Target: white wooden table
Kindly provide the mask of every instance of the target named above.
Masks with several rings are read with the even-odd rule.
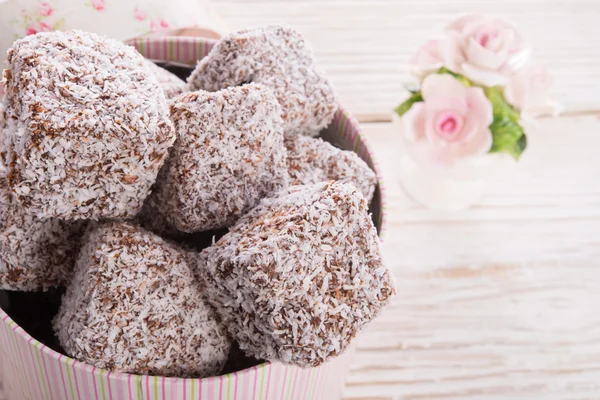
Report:
[[[388,195],[388,228],[384,243],[387,260],[398,280],[398,296],[392,305],[358,338],[358,349],[345,392],[347,399],[600,399],[600,2],[548,0],[443,1],[439,0],[309,1],[218,0],[215,7],[233,29],[277,22],[289,23],[304,32],[313,45],[319,61],[335,84],[342,101],[363,123],[363,127],[382,167]],[[448,214],[430,211],[412,202],[401,190],[397,166],[398,140],[389,123],[390,111],[401,98],[407,60],[420,44],[435,35],[456,15],[470,11],[493,13],[513,21],[530,40],[538,57],[549,65],[555,76],[555,96],[567,107],[564,117],[541,120],[538,132],[530,132],[530,146],[517,170],[495,180],[480,204],[462,212]]]

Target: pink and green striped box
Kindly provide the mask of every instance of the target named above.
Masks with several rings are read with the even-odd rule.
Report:
[[[275,362],[269,362],[230,374],[204,379],[183,379],[114,373],[82,363],[54,351],[32,337],[13,321],[4,311],[0,309],[0,380],[3,384],[4,396],[11,400],[192,400],[331,400],[341,399],[344,383],[350,366],[351,350],[317,368],[304,369]],[[160,63],[181,66],[192,66],[209,52],[215,42],[191,37],[171,37],[156,39],[136,39],[129,42],[146,57]],[[341,106],[329,127],[321,133],[322,138],[341,148],[354,151],[369,164],[379,177],[377,165],[360,129],[358,122]],[[370,207],[378,230],[382,234],[385,215],[383,190],[381,179]]]

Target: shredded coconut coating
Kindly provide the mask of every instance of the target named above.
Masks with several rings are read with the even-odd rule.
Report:
[[[133,221],[145,229],[154,233],[164,238],[179,241],[180,238],[186,235],[186,233],[179,231],[170,224],[167,219],[161,212],[154,209],[161,207],[154,203],[153,195],[151,194],[146,200],[142,209]]]
[[[280,106],[270,90],[261,85],[252,84],[241,87],[235,87],[212,93],[202,91],[185,93],[171,101],[171,114],[178,138],[149,198],[149,207],[162,215],[171,226],[182,232],[195,232],[231,226],[240,217],[260,201],[288,185],[286,151],[283,142],[283,126]]]
[[[182,80],[174,74],[167,70],[157,65],[153,62],[146,59],[146,63],[157,79],[167,99],[170,99],[184,92],[189,91],[189,88],[186,82]]]
[[[5,174],[0,176],[0,289],[25,291],[44,290],[54,287],[67,285],[71,278],[82,234],[85,229],[87,221],[62,221],[54,219],[40,220],[23,212],[9,191]]]
[[[364,324],[373,319],[394,292],[392,275],[382,262],[379,241],[364,198],[354,186],[335,182],[323,182],[308,186],[292,186],[278,197],[266,199],[246,215],[215,244],[200,253],[197,272],[206,285],[209,300],[215,305],[230,333],[246,353],[259,359],[277,360],[305,367],[316,366],[341,353]]]
[[[369,203],[372,199],[377,182],[376,174],[370,168],[356,153],[339,149],[321,139],[295,135],[284,139],[287,150],[288,172],[290,176],[290,185],[306,185],[333,180],[354,185],[363,195]]]
[[[16,42],[8,54],[8,68],[4,73],[6,92],[6,114],[17,128],[3,138],[8,151],[9,185],[26,211],[40,218],[82,219],[128,218],[138,213],[175,138],[164,93],[143,57],[130,46],[89,33],[77,31],[60,32],[56,31],[28,36]]]
[[[187,81],[193,90],[200,89],[214,91],[227,87],[240,85],[251,82],[263,84],[273,90],[282,107],[286,134],[307,134],[314,137],[332,121],[337,104],[333,88],[325,76],[315,65],[312,51],[300,33],[292,29],[279,26],[270,26],[259,29],[245,30],[225,36],[217,43],[208,56],[201,60]]]
[[[203,299],[204,294],[190,267],[187,254],[154,234],[128,223],[107,223],[90,232],[76,264],[74,279],[63,298],[60,309],[53,323],[61,344],[67,353],[78,360],[113,371],[164,376],[191,377],[205,377],[219,374],[227,359],[230,345],[225,328],[218,322],[216,314]]]

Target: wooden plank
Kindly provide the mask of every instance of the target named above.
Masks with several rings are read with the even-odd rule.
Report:
[[[389,222],[384,248],[386,259],[396,274],[398,295],[393,304],[358,337],[358,347],[345,393],[347,399],[593,399],[600,394],[600,317],[596,306],[600,301],[600,213],[600,189],[597,183],[600,160],[593,150],[600,146],[600,121],[592,115],[541,121],[539,130],[530,132],[531,145],[518,167],[507,175],[494,178],[488,192],[479,205],[459,213],[438,213],[417,205],[404,194],[398,176],[398,155],[401,151],[396,133],[390,124],[363,124],[364,131],[379,160],[387,186]]]
[[[596,304],[600,301],[598,264],[594,262],[548,262],[513,264],[493,264],[458,267],[427,272],[409,271],[397,273],[399,295],[394,304],[359,337],[358,348],[346,389],[347,399],[379,397],[410,399],[427,399],[526,398],[598,398],[600,369],[600,324]]]
[[[485,1],[463,0],[444,2],[435,0],[313,1],[243,1],[219,0],[213,6],[224,18],[232,29],[263,25],[279,22],[287,23],[301,30],[313,46],[320,64],[327,72],[336,86],[343,103],[357,115],[387,113],[402,100],[404,83],[410,79],[406,72],[406,66],[410,57],[423,42],[439,35],[448,22],[465,11],[495,14],[514,22],[529,39],[538,58],[548,64],[555,78],[554,92],[557,98],[566,105],[567,111],[600,110],[600,47],[595,39],[600,36],[600,2],[593,0],[564,1],[560,0],[489,0]]]
[[[488,184],[487,192],[478,204],[467,210],[451,213],[436,212],[414,203],[403,191],[399,176],[399,157],[402,152],[397,133],[390,124],[363,124],[363,128],[381,166],[388,196],[388,230],[384,243],[401,258],[402,268],[413,266],[417,268],[451,266],[478,263],[508,263],[547,260],[591,260],[600,255],[600,190],[597,175],[600,170],[600,159],[595,152],[600,146],[600,120],[592,116],[577,117],[541,120],[539,130],[529,130],[529,147],[519,164],[497,176],[491,178]]]

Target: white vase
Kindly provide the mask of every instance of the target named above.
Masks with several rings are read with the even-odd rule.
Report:
[[[457,211],[468,207],[476,203],[484,193],[488,179],[482,178],[477,178],[465,180],[459,180],[439,174],[434,171],[428,170],[421,167],[409,156],[405,156],[401,158],[400,170],[401,184],[408,195],[418,202],[432,209],[442,211]]]

